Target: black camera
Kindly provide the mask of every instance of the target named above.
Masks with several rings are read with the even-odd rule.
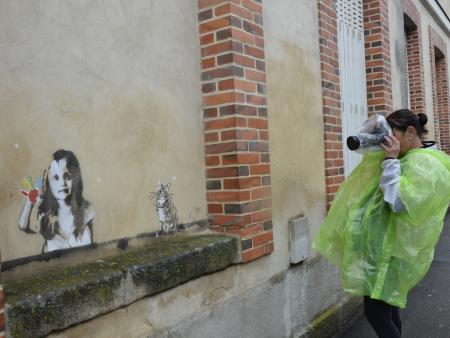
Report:
[[[347,146],[350,150],[355,151],[362,153],[372,150],[379,150],[381,143],[385,142],[385,137],[392,134],[392,130],[386,120],[382,115],[376,114],[365,121],[361,127],[360,127],[355,135],[349,136],[346,141]]]
[[[383,132],[380,132],[375,134],[362,133],[358,134],[355,136],[349,136],[347,139],[347,145],[349,149],[353,151],[358,149],[360,148],[364,148],[378,146],[385,141],[384,137],[389,135]]]

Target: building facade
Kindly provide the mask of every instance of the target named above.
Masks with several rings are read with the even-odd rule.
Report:
[[[435,140],[442,151],[450,152],[448,72],[448,46],[450,42],[450,1],[422,0],[257,0],[119,1],[101,2],[4,1],[0,5],[0,53],[1,105],[0,147],[4,159],[0,169],[0,242],[5,298],[0,284],[0,335],[15,336],[15,331],[2,327],[14,310],[13,294],[8,302],[8,287],[21,279],[31,280],[43,271],[52,271],[115,254],[109,247],[119,247],[143,233],[151,241],[170,241],[171,235],[160,234],[161,209],[151,192],[159,193],[160,184],[170,183],[171,198],[184,232],[203,234],[218,233],[238,238],[238,260],[230,266],[174,286],[93,316],[56,327],[59,337],[297,337],[314,328],[320,315],[339,305],[343,312],[337,331],[356,310],[358,302],[341,291],[338,271],[309,248],[341,183],[361,159],[346,149],[345,140],[371,113],[387,114],[402,107],[429,115],[429,138]]]

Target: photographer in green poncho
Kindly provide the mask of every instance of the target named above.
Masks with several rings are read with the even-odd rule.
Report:
[[[384,151],[375,151],[366,153],[361,162],[347,179],[340,187],[329,213],[313,243],[313,247],[332,263],[340,267],[343,290],[355,295],[364,296],[365,314],[378,336],[389,338],[401,337],[401,323],[398,309],[405,307],[408,293],[425,275],[429,269],[434,255],[434,249],[442,229],[443,223],[450,201],[450,157],[435,148],[433,142],[422,142],[427,118],[424,114],[413,114],[409,109],[401,109],[389,115],[386,119],[394,134],[385,137],[384,144],[380,144]]]

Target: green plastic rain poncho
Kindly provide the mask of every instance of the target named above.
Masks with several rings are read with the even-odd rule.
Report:
[[[367,153],[360,164],[340,187],[330,211],[313,243],[313,247],[332,263],[341,268],[341,280],[344,290],[355,295],[365,295],[382,300],[392,305],[404,308],[406,304],[408,291],[418,283],[428,271],[434,255],[434,249],[442,229],[444,218],[450,202],[450,157],[438,150],[413,149],[400,159],[401,174],[399,188],[400,198],[407,210],[400,213],[393,213],[390,207],[384,200],[384,196],[379,184],[381,172],[381,164],[385,153],[381,151]]]

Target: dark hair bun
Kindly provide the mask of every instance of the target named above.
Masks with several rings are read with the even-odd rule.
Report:
[[[393,129],[397,129],[402,131],[406,131],[409,126],[413,126],[415,129],[419,138],[421,138],[423,134],[425,134],[429,131],[424,127],[428,120],[427,116],[425,114],[421,113],[416,114],[412,112],[408,109],[400,109],[395,111],[386,117],[386,119],[389,124]]]
[[[418,113],[417,116],[419,120],[419,122],[422,127],[425,126],[428,120],[427,116],[426,115],[422,113]]]

